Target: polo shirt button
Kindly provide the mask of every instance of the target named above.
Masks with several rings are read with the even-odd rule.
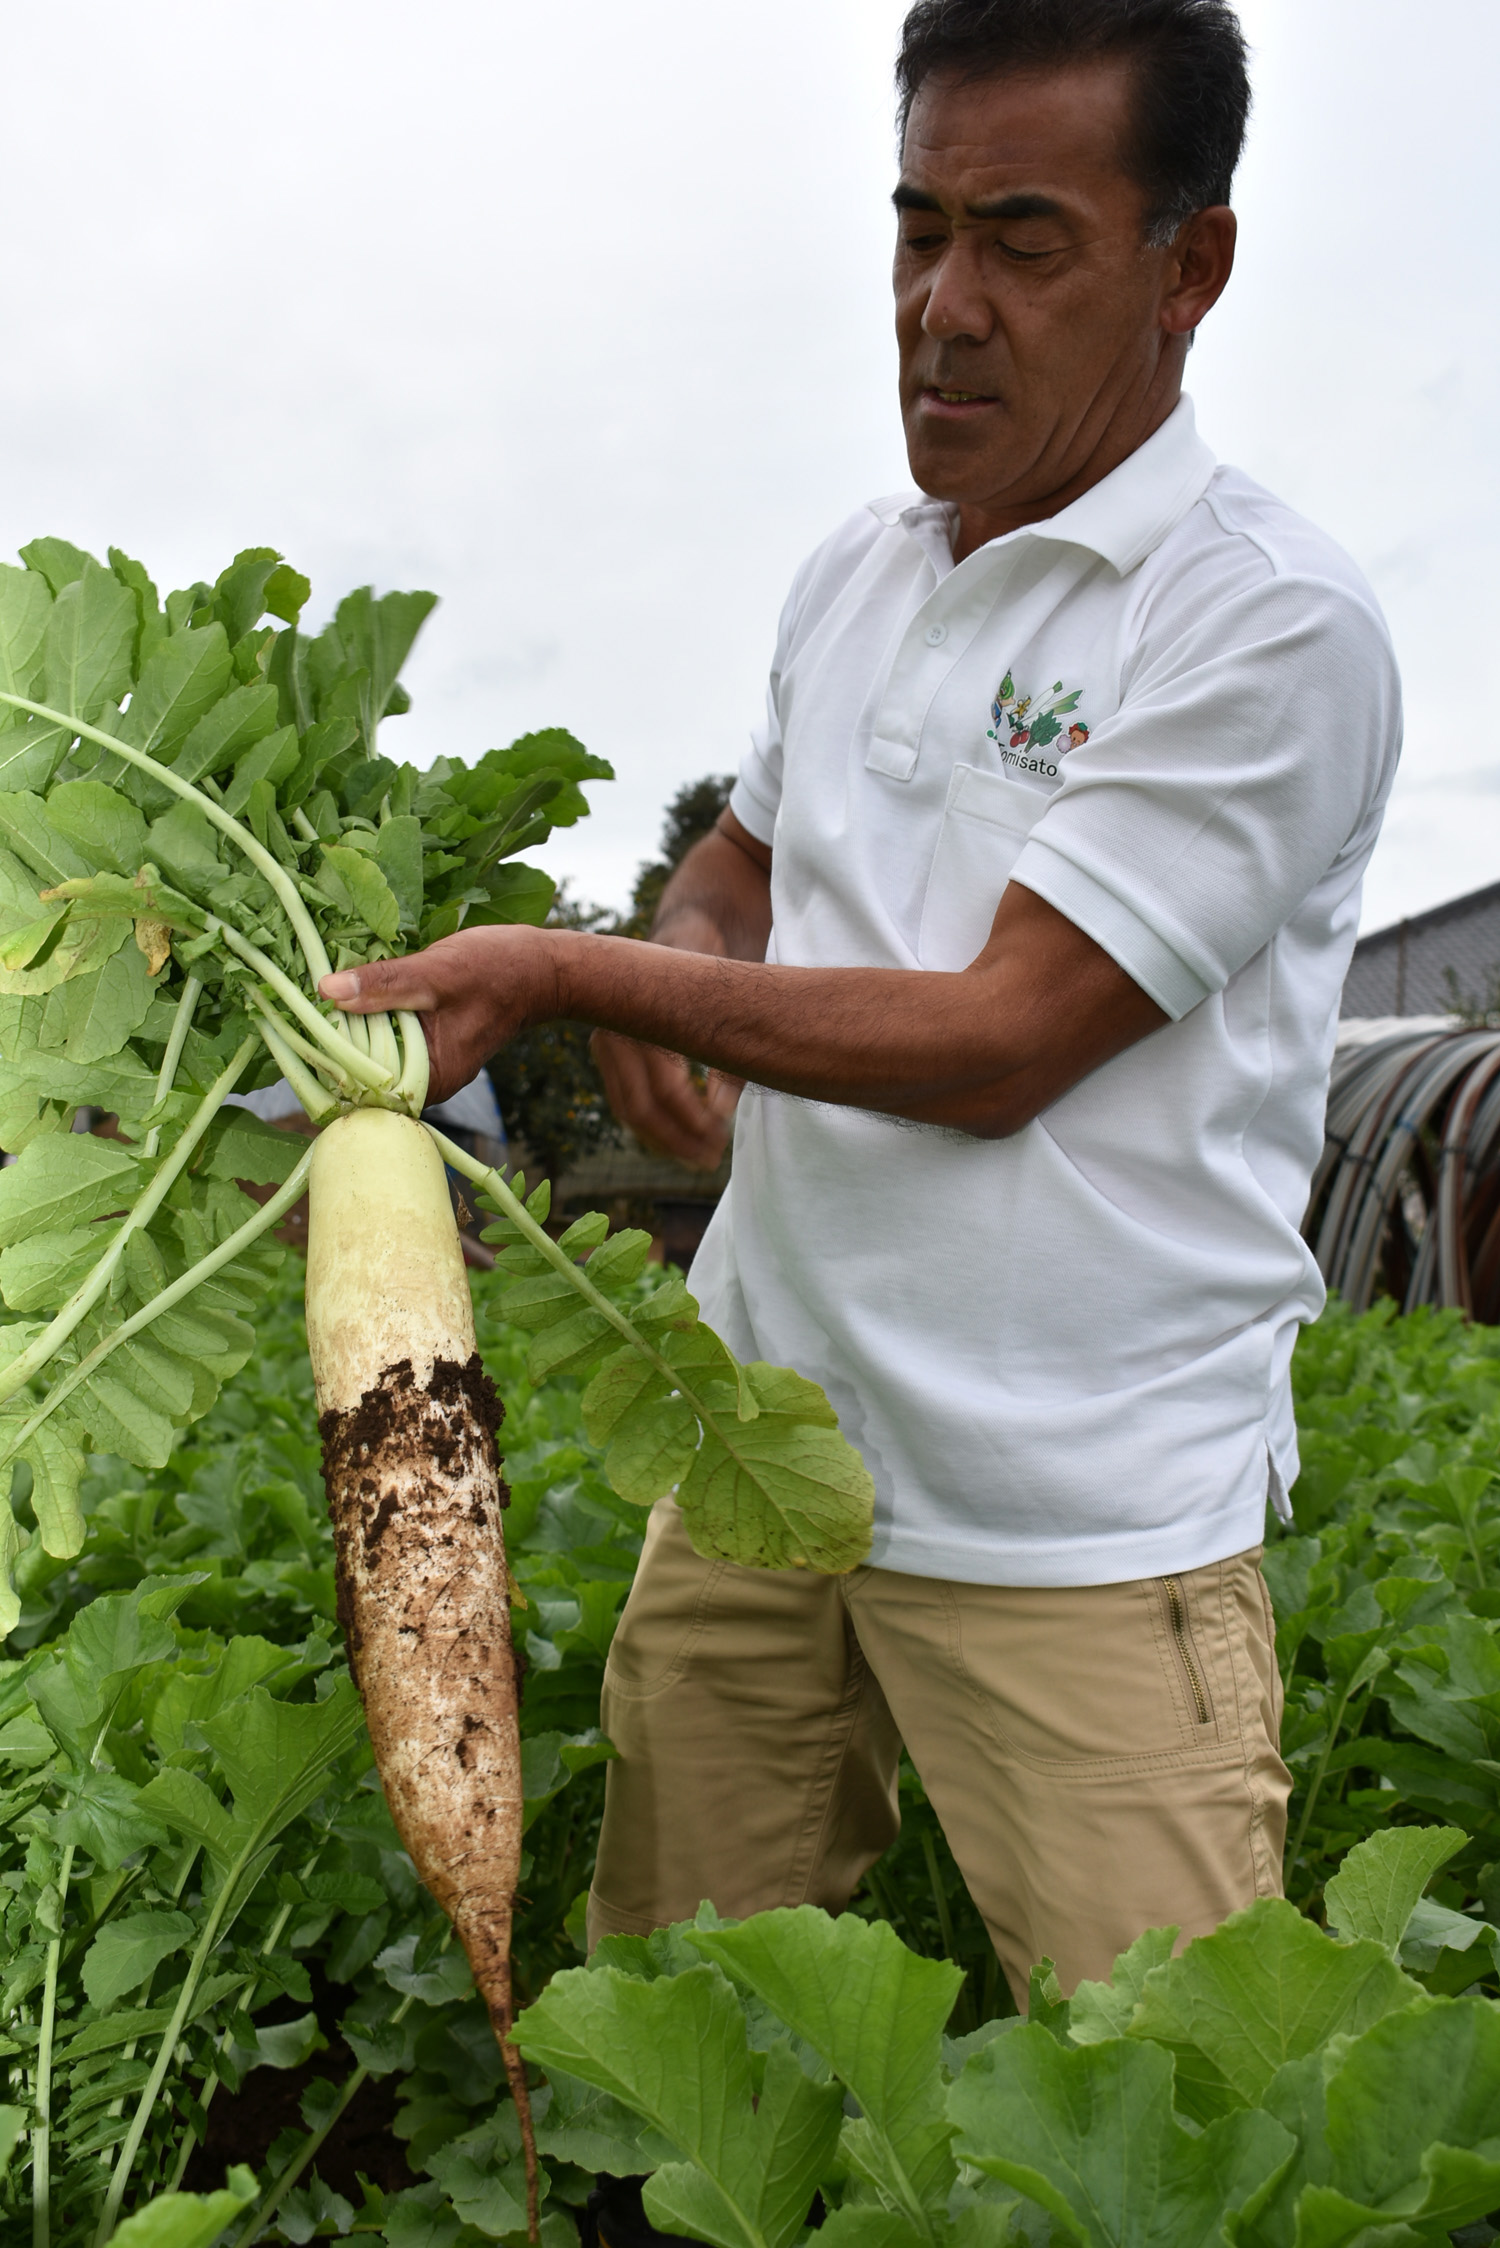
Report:
[[[928,645],[935,648],[941,645],[946,639],[948,635],[948,629],[946,625],[940,622],[934,622],[926,629],[925,638]]]

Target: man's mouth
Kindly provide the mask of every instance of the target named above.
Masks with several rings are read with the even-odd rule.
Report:
[[[926,385],[922,392],[923,403],[927,408],[950,412],[968,410],[995,405],[998,401],[993,394],[979,393],[967,388],[932,385]]]

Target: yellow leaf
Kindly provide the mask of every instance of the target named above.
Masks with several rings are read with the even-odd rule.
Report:
[[[171,958],[171,925],[166,921],[150,917],[139,917],[134,924],[136,945],[146,958],[150,974],[155,977]]]

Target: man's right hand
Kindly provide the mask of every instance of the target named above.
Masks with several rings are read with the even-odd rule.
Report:
[[[591,1044],[613,1111],[647,1149],[704,1171],[715,1171],[721,1163],[731,1135],[741,1081],[711,1070],[704,1089],[683,1057],[611,1032],[595,1031]]]

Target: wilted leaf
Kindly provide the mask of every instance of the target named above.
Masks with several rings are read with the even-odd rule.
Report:
[[[136,945],[146,960],[149,975],[155,977],[171,957],[172,930],[169,923],[158,918],[137,918],[134,924]]]

